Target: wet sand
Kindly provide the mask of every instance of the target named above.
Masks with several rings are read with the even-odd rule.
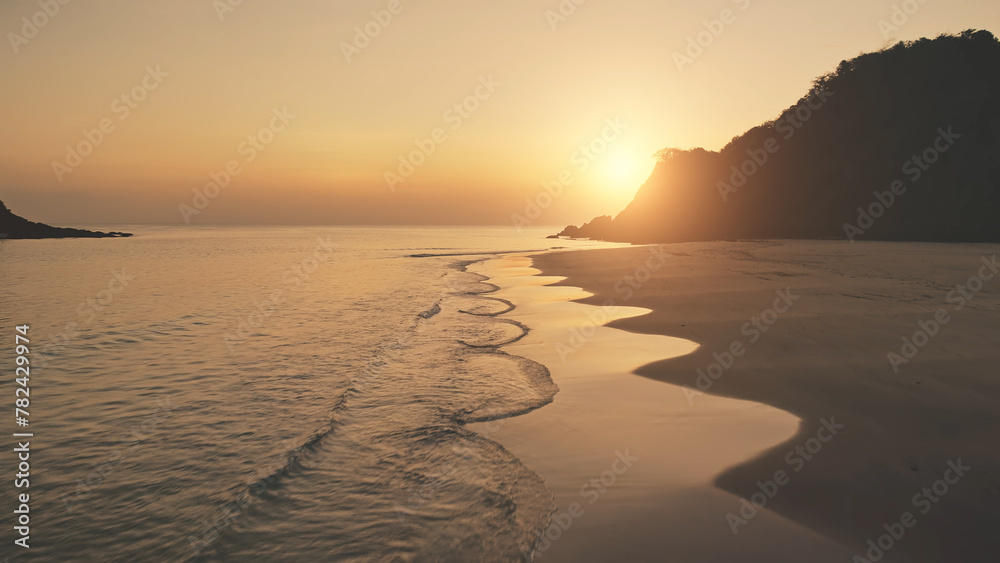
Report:
[[[999,245],[899,243],[850,243],[835,241],[681,243],[662,247],[665,258],[644,247],[544,254],[532,259],[545,274],[569,277],[559,284],[586,288],[592,297],[567,287],[544,288],[520,274],[503,277],[502,259],[489,274],[519,308],[509,314],[534,330],[510,351],[545,363],[561,389],[553,404],[508,422],[492,435],[544,477],[562,510],[581,499],[581,486],[612,465],[616,450],[628,449],[640,459],[592,505],[583,500],[584,515],[538,560],[739,561],[852,561],[934,561],[995,561],[1000,544],[1000,378],[1000,283],[989,265]],[[778,472],[787,477],[757,515],[735,526],[726,513],[740,514],[740,497],[749,499]],[[558,350],[588,323],[583,303],[597,320],[612,302],[623,317],[596,331],[561,362]],[[690,355],[678,342],[665,334],[701,344]],[[621,306],[645,307],[653,311],[639,316]],[[634,339],[613,333],[615,328],[637,333]],[[904,349],[902,336],[917,343]],[[895,370],[887,354],[897,353]]]
[[[545,479],[559,506],[535,556],[536,561],[774,561],[849,561],[847,550],[799,525],[773,513],[761,511],[751,518],[752,533],[733,534],[725,514],[740,507],[738,498],[713,486],[713,479],[723,471],[795,436],[800,420],[786,412],[754,402],[706,396],[693,408],[681,388],[631,374],[634,369],[660,359],[694,352],[699,347],[691,341],[654,334],[637,334],[602,326],[605,322],[648,314],[648,309],[621,306],[609,311],[574,301],[590,295],[576,287],[552,286],[562,278],[538,275],[527,256],[496,259],[477,269],[502,289],[492,295],[512,301],[517,308],[506,315],[533,328],[527,337],[503,350],[545,364],[560,389],[553,403],[531,413],[503,421],[469,426],[503,445]]]

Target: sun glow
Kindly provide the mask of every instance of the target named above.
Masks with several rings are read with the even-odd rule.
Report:
[[[641,152],[627,148],[622,148],[609,153],[599,164],[597,168],[597,181],[603,185],[604,189],[618,193],[625,193],[632,194],[649,176],[653,167],[653,160],[640,158]]]

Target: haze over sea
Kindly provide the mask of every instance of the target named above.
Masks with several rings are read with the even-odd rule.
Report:
[[[514,560],[533,540],[555,505],[542,481],[499,445],[463,428],[462,422],[496,419],[546,404],[557,390],[544,367],[495,348],[524,334],[518,324],[489,316],[509,307],[487,293],[494,288],[464,268],[472,261],[497,252],[604,246],[600,243],[544,239],[551,229],[472,228],[330,227],[136,227],[134,239],[0,241],[5,287],[2,326],[31,325],[32,459],[32,561],[96,560],[301,560],[385,561],[427,558],[446,546],[454,560],[473,560],[485,553]],[[3,523],[8,546],[13,522],[8,512]],[[0,385],[13,397],[13,379],[5,379]]]

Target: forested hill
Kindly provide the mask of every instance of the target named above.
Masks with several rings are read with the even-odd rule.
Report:
[[[720,151],[664,149],[659,164],[628,207],[616,217],[599,217],[581,228],[568,227],[561,235],[630,242],[672,242],[750,238],[839,238],[855,240],[1000,241],[1000,43],[990,32],[969,30],[960,34],[906,42],[841,63],[833,72],[817,78],[809,92],[775,119],[737,136]]]

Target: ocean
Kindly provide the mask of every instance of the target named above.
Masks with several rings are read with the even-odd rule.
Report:
[[[527,328],[500,316],[511,305],[489,295],[493,287],[465,266],[496,253],[602,246],[598,243],[545,239],[550,229],[357,227],[136,227],[132,239],[1,240],[3,357],[13,359],[15,326],[30,325],[30,424],[13,432],[30,432],[30,558],[13,549],[14,514],[5,510],[3,550],[9,561],[517,561],[543,530],[555,505],[542,480],[496,442],[464,428],[466,422],[500,419],[547,404],[558,390],[543,365],[504,353],[499,346],[519,339]],[[4,397],[15,397],[13,376],[1,382]],[[6,453],[18,446],[8,431]],[[5,454],[4,467],[14,468],[13,456]]]

